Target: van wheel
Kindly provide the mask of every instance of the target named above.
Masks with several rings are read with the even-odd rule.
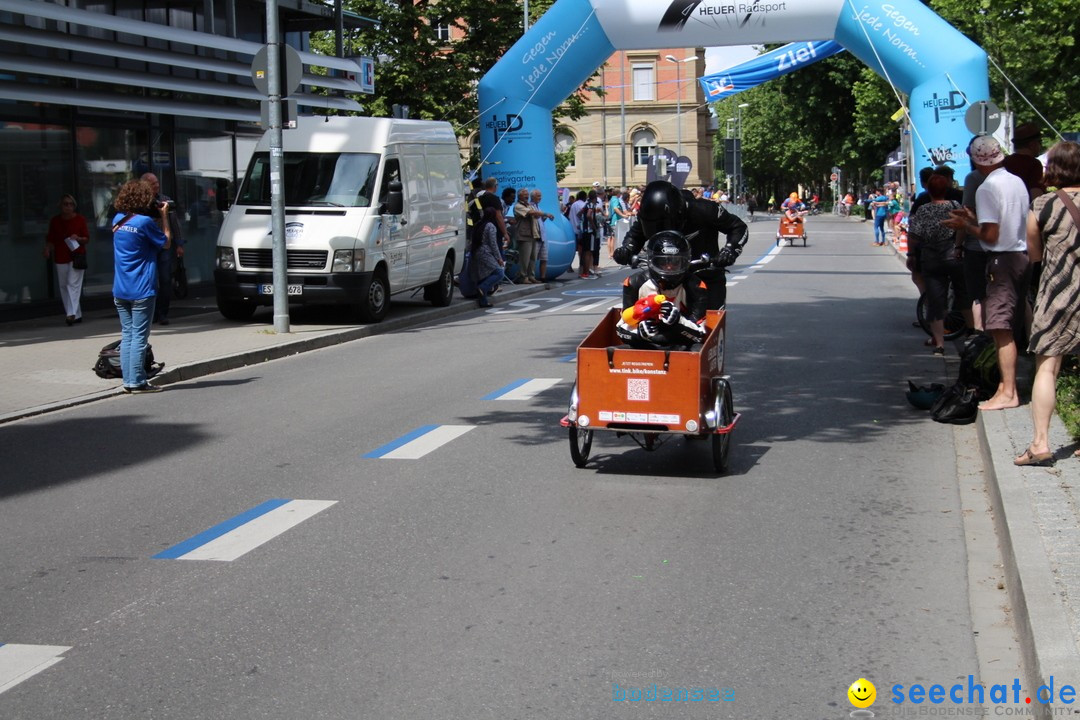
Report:
[[[437,281],[429,284],[424,287],[424,298],[434,306],[439,307],[444,307],[450,305],[453,294],[453,266],[451,257],[447,256]]]
[[[217,304],[219,311],[226,319],[234,321],[247,321],[251,319],[256,309],[256,304],[218,299]]]
[[[387,315],[390,304],[390,288],[384,270],[380,269],[375,272],[365,295],[358,307],[358,312],[362,322],[373,323],[380,322]]]

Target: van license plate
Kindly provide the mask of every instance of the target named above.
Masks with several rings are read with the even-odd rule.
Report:
[[[287,287],[287,296],[299,296],[303,294],[303,288],[302,284],[289,284]],[[274,295],[274,288],[273,284],[260,284],[258,287],[258,294],[265,295]]]

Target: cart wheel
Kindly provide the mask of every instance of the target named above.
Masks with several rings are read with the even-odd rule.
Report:
[[[585,467],[590,454],[593,437],[593,430],[589,430],[581,429],[575,425],[570,425],[569,430],[570,453],[575,466],[579,468]]]
[[[802,235],[803,247],[806,247],[807,245],[807,235],[805,234]]]
[[[782,239],[780,235],[777,235],[775,245],[778,247]]]
[[[716,383],[716,393],[715,410],[720,427],[730,425],[734,418],[732,394],[730,385],[726,380],[720,379]],[[723,474],[727,470],[730,451],[731,432],[721,434],[716,432],[712,436],[712,454],[714,467],[717,472]]]

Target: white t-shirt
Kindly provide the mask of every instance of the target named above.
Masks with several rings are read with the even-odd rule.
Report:
[[[581,214],[587,203],[583,200],[577,200],[571,204],[568,218],[572,227],[575,232],[580,234],[582,232],[581,221]]]
[[[1026,251],[1026,218],[1029,202],[1027,187],[1020,178],[999,167],[990,173],[976,191],[976,213],[979,224],[994,223],[999,226],[999,238],[997,244],[991,245],[981,242],[982,250],[994,252]]]

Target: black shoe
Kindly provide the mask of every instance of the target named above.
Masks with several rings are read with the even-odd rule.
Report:
[[[125,391],[131,394],[156,393],[164,391],[162,387],[150,385],[149,382],[140,386],[129,388],[125,387]]]
[[[79,317],[74,319],[73,324],[78,324],[82,323],[83,319],[82,317]]]
[[[68,326],[72,326],[73,325],[75,321],[74,317],[70,316],[69,316],[65,318],[65,322]]]

